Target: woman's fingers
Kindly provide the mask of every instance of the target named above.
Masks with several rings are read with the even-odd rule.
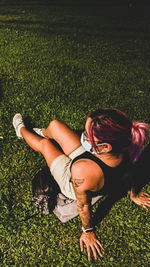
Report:
[[[95,247],[95,243],[92,247],[91,245],[91,249],[93,253],[95,260],[97,260],[97,251],[96,253],[97,248],[95,249],[94,245]]]
[[[84,240],[80,240],[80,248],[82,253],[83,251],[84,243],[85,243],[87,251],[88,259],[90,262],[91,258],[90,247],[88,243]]]
[[[143,204],[142,206],[145,210],[146,209],[147,212],[148,210],[147,206]]]
[[[148,193],[143,192],[143,195],[148,196],[150,199],[150,194]]]
[[[90,246],[88,245],[86,245],[88,257],[88,261],[92,260],[91,259],[91,255]]]
[[[97,244],[97,243],[101,245],[100,246],[104,251],[104,249],[98,240],[96,240],[96,242],[92,245],[87,244],[85,243],[87,249],[88,259],[90,262],[91,258],[91,249],[94,256],[95,260],[97,260],[97,253],[98,253],[100,257],[104,257],[103,256],[98,245]]]
[[[100,257],[104,257],[103,256],[98,245],[96,244],[95,243],[95,247],[97,251],[100,256]]]
[[[80,238],[80,248],[82,253],[84,245],[86,245],[86,248],[88,257],[88,261],[92,260],[91,259],[91,251],[93,255],[95,260],[97,260],[99,254],[100,257],[102,257],[101,249],[104,250],[104,249],[99,241],[97,240],[94,232],[91,232],[87,233],[82,233],[81,237]]]
[[[150,207],[150,198],[146,197],[148,196],[143,196],[142,203],[143,201],[143,205],[145,205],[149,207]]]
[[[96,243],[93,245],[88,246],[90,245],[86,245],[87,249],[88,259],[90,262],[91,258],[91,249],[95,260],[97,260],[97,252],[100,256],[101,257],[102,257],[102,253],[101,253],[99,248],[97,244]]]
[[[83,242],[80,238],[80,249],[82,253],[83,250]]]
[[[101,248],[103,250],[105,249],[103,247],[99,241],[100,240],[96,240],[96,241]]]

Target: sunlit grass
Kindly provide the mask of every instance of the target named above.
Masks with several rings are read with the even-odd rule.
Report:
[[[44,159],[29,148],[24,141],[17,140],[12,124],[12,116],[19,111],[24,117],[30,116],[32,123],[37,127],[45,127],[51,119],[58,118],[66,122],[74,129],[82,129],[85,117],[88,112],[102,106],[120,108],[129,115],[132,119],[150,122],[149,104],[150,100],[150,78],[149,74],[150,64],[149,12],[145,9],[128,10],[126,6],[111,8],[99,5],[95,6],[88,3],[82,6],[80,2],[63,5],[61,1],[56,3],[49,1],[10,1],[1,1],[0,8],[0,137],[0,160],[1,164],[0,169],[0,259],[2,266],[113,266],[149,266],[149,215],[141,208],[137,207],[126,197],[117,202],[108,214],[97,227],[97,235],[106,250],[103,259],[99,259],[97,263],[93,261],[89,264],[87,260],[86,250],[81,256],[79,249],[79,239],[81,232],[81,223],[78,217],[63,225],[53,214],[49,216],[44,216],[36,210],[32,203],[32,197],[31,180],[40,167],[45,165]],[[150,188],[148,184],[144,189],[150,193]]]

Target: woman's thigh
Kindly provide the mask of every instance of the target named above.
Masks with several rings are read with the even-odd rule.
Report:
[[[44,157],[49,168],[51,167],[53,161],[60,156],[64,154],[58,149],[56,147],[50,140],[46,139],[42,139],[41,142],[41,146],[40,151]]]
[[[75,193],[71,182],[71,178],[70,165],[72,160],[67,156],[64,154],[62,154],[53,161],[51,165],[50,170],[52,175],[56,181],[60,188],[61,192],[62,193],[67,197],[72,199],[76,199]]]
[[[77,134],[66,125],[62,122],[57,120],[53,120],[49,125],[45,131],[44,134],[55,140],[61,147],[65,154],[68,155],[72,153],[75,150],[81,145],[80,138]]]

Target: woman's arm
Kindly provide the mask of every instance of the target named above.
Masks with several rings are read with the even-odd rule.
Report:
[[[84,181],[83,180],[85,179],[75,179],[72,181],[73,185],[77,200],[77,208],[82,222],[82,226],[86,229],[88,229],[92,227],[91,216],[91,199],[90,192],[87,192],[82,189],[82,185]]]
[[[86,246],[88,257],[89,262],[91,258],[91,250],[92,250],[95,260],[97,260],[97,252],[102,258],[102,252],[101,254],[100,247],[103,251],[104,250],[101,244],[96,238],[96,236],[93,230],[91,219],[91,196],[90,192],[85,190],[84,187],[84,178],[80,179],[79,178],[77,179],[72,179],[72,181],[77,200],[77,206],[78,210],[82,223],[82,228],[83,232],[80,238],[80,248],[82,253],[83,249],[84,243]]]

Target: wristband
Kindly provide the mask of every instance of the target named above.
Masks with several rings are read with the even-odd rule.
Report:
[[[92,232],[93,231],[93,227],[86,229],[83,227],[82,226],[82,231],[85,233]]]

